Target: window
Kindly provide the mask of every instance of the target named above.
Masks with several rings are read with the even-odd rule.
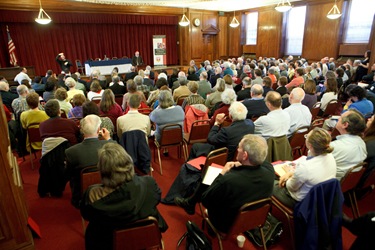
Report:
[[[286,22],[287,26],[286,31],[286,46],[285,53],[289,55],[301,55],[302,53],[303,40],[305,23],[306,10],[306,6],[303,6],[299,7],[295,7],[293,8],[288,12],[286,14],[287,21]]]
[[[249,45],[256,45],[257,41],[257,37],[258,19],[258,12],[253,12],[246,15],[246,29],[247,27],[246,34],[246,44]]]
[[[368,43],[371,31],[371,28],[375,11],[375,1],[361,0],[352,0],[351,2],[348,19],[348,25],[345,32],[344,37],[344,43]]]

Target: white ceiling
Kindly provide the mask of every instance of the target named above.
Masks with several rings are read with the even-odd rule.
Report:
[[[229,12],[230,11],[249,9],[263,6],[274,5],[276,6],[280,0],[76,0],[74,1],[84,2],[104,4],[119,5],[126,5],[149,6],[163,6],[172,7],[187,8],[204,10],[219,11]],[[302,0],[290,0],[290,2],[296,2]]]

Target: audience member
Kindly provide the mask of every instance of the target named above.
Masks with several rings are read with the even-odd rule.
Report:
[[[289,90],[295,87],[298,87],[304,83],[304,69],[300,67],[295,70],[295,78],[292,79],[285,87]]]
[[[119,76],[115,76],[113,77],[112,78],[112,86],[110,83],[109,87],[115,95],[124,95],[126,92],[126,88],[122,82],[122,86],[120,83],[120,78]]]
[[[155,123],[156,126],[155,137],[157,141],[160,141],[162,129],[169,124],[177,124],[181,125],[183,132],[183,125],[185,117],[185,114],[183,110],[180,106],[173,106],[174,104],[173,100],[172,95],[169,90],[161,90],[159,96],[159,106],[150,113],[150,120]]]
[[[23,68],[20,68],[20,72],[15,76],[14,81],[19,83],[21,85],[22,80],[27,80],[31,86],[32,79],[31,81],[31,79],[27,74],[27,70],[24,66]]]
[[[67,96],[66,101],[69,102],[70,102],[74,95],[79,94],[85,95],[83,90],[76,89],[76,81],[71,77],[67,77],[65,81],[65,85],[70,89],[67,92]]]
[[[200,80],[198,84],[199,84],[198,90],[198,94],[203,98],[205,99],[207,98],[207,94],[211,93],[211,85],[208,81],[208,76],[206,71],[202,71],[204,72],[200,73]]]
[[[100,114],[101,116],[103,115],[109,117],[115,126],[116,122],[117,118],[121,116],[123,113],[121,106],[116,103],[114,94],[113,94],[112,90],[108,89],[104,90],[102,98],[99,105]]]
[[[222,78],[222,70],[220,66],[218,67],[216,67],[215,70],[215,75],[211,76],[210,81],[212,89],[213,88],[215,87],[217,83],[217,79]]]
[[[147,138],[150,135],[151,125],[149,116],[139,113],[138,110],[139,104],[140,106],[141,99],[138,95],[135,94],[131,95],[128,102],[129,108],[129,109],[128,113],[124,115],[117,118],[117,133],[120,138],[123,133],[129,131],[136,130],[140,130],[144,132],[145,133],[146,141],[148,141]]]
[[[43,93],[45,89],[45,85],[43,84],[41,84],[41,77],[39,76],[35,76],[33,82],[31,84],[31,88],[35,91],[41,93]]]
[[[84,119],[87,115],[91,115],[91,114],[99,116],[100,114],[98,105],[95,102],[91,101],[86,101],[82,106],[82,111],[83,117]],[[110,134],[111,138],[113,138],[113,135],[115,131],[115,129],[114,125],[112,121],[109,117],[100,117],[101,122],[100,129],[102,129],[104,128],[108,130]]]
[[[330,101],[338,98],[338,91],[336,79],[328,78],[330,79],[326,79],[324,84],[326,88],[326,89],[322,97],[321,98],[321,105],[320,109],[324,112],[327,106]]]
[[[257,84],[263,85],[262,72],[260,69],[255,69],[254,74],[255,72],[255,79],[252,80],[252,85]]]
[[[41,123],[49,118],[45,111],[39,110],[38,105],[39,107],[39,96],[38,94],[34,92],[35,93],[30,93],[26,96],[26,100],[28,107],[29,105],[30,110],[27,110],[21,113],[20,120],[23,129],[27,129],[33,123],[33,127],[37,127],[40,125],[35,125]],[[42,149],[42,142],[33,142],[31,145],[33,149],[39,150]],[[28,141],[28,136],[26,140],[27,149],[30,153],[30,149]]]
[[[46,102],[51,99],[54,99],[55,97],[55,92],[57,88],[57,81],[53,76],[48,78],[45,88],[45,91],[43,93],[43,100]]]
[[[221,113],[223,113],[225,116],[225,120],[230,122],[231,121],[229,117],[229,108],[231,104],[237,100],[237,97],[234,90],[229,88],[228,88],[224,90],[221,95],[221,102],[216,103],[215,107],[210,111],[213,112],[210,122],[211,127],[213,126],[216,120],[216,116]]]
[[[191,93],[189,96],[184,99],[184,101],[181,106],[184,111],[188,105],[200,104],[204,104],[205,103],[205,99],[201,96],[198,93],[199,86],[198,82],[194,81],[189,81],[187,85],[187,86]]]
[[[81,120],[81,130],[85,139],[82,142],[71,147],[65,150],[66,160],[66,172],[65,174],[68,181],[69,179],[72,193],[71,203],[74,207],[79,208],[79,203],[81,199],[81,192],[80,173],[83,168],[90,166],[94,166],[98,164],[98,151],[105,143],[111,142],[110,138],[110,134],[108,130],[104,128],[100,130],[101,123],[101,119],[96,115],[88,115]],[[105,140],[99,140],[99,135]]]
[[[242,101],[250,97],[250,94],[251,90],[252,82],[250,77],[244,77],[242,80],[242,90],[238,91],[237,94],[237,101]]]
[[[78,127],[75,122],[69,119],[65,119],[60,117],[61,113],[59,103],[56,99],[52,99],[47,102],[45,106],[45,110],[46,114],[51,118],[41,123],[39,127],[41,138],[43,140],[50,137],[63,137],[69,141],[70,145],[74,145],[78,143],[80,136],[80,131]]]
[[[264,77],[262,82],[263,90],[263,96],[265,97],[269,91],[272,91],[271,84],[272,86],[272,81],[270,77],[266,76],[267,77]]]
[[[228,156],[227,160],[229,161],[233,159],[237,146],[242,137],[247,134],[254,134],[254,123],[250,120],[246,119],[247,109],[242,103],[234,101],[230,105],[227,115],[220,113],[215,116],[215,121],[210,131],[207,139],[208,143],[195,143],[192,148],[190,152],[189,159],[193,159],[200,156],[204,155],[205,156],[209,154],[212,150],[224,147],[228,147]],[[229,116],[229,118],[232,122],[229,126],[220,128],[227,116]]]
[[[210,219],[215,227],[222,232],[227,233],[234,220],[240,207],[246,203],[269,197],[272,195],[273,180],[275,175],[272,165],[265,161],[268,149],[266,141],[262,138],[258,136],[248,134],[243,137],[238,146],[236,162],[228,161],[222,171],[209,187],[203,184],[201,184],[195,193],[189,199],[175,198],[175,203],[184,209],[188,214],[194,214],[195,210],[195,204],[201,200],[203,204],[208,210]]]
[[[287,88],[284,86],[286,86],[288,82],[287,77],[283,76],[281,76],[278,81],[277,87],[275,91],[279,93],[281,97],[282,97],[287,94]]]
[[[269,110],[264,100],[263,93],[263,88],[260,84],[256,84],[251,87],[250,96],[252,97],[249,99],[244,100],[243,103],[246,107],[248,111],[247,114],[247,119],[250,119],[254,117],[258,117],[264,115],[266,115],[269,111]]]
[[[173,92],[173,98],[176,103],[181,96],[189,96],[191,93],[187,85],[188,81],[186,79],[185,73],[183,72],[179,72],[178,75],[178,81],[176,81],[173,83],[173,87],[177,86],[179,86],[175,88]]]
[[[72,106],[69,101],[68,103],[66,100],[68,95],[67,96],[67,91],[63,88],[58,88],[55,92],[54,97],[58,100],[60,107],[61,110],[65,113],[66,117],[71,109],[72,109]]]
[[[265,97],[265,101],[266,105],[270,111],[267,115],[259,117],[254,123],[255,125],[255,133],[260,134],[266,139],[273,137],[277,137],[287,135],[288,131],[290,127],[290,118],[289,114],[285,111],[281,109],[282,100],[280,94],[274,91],[270,91]]]
[[[147,105],[150,107],[154,107],[155,102],[157,101],[160,93],[161,88],[165,87],[163,86],[168,86],[168,83],[166,79],[164,78],[160,78],[156,81],[156,85],[157,89],[151,92],[147,100]]]
[[[278,200],[289,208],[293,208],[296,203],[303,200],[313,186],[330,179],[335,178],[336,174],[336,163],[332,154],[331,154],[334,149],[330,146],[331,137],[327,131],[321,128],[315,128],[307,134],[306,142],[306,146],[309,151],[309,157],[299,160],[295,168],[294,173],[292,170],[281,176],[279,181],[275,181],[276,184],[273,190],[273,194]]]
[[[72,103],[74,107],[70,110],[68,114],[68,118],[82,118],[83,116],[82,104],[86,102],[86,99],[84,95],[80,94],[77,94],[73,96]]]
[[[290,116],[290,127],[287,136],[290,137],[295,131],[301,127],[306,126],[310,126],[312,117],[312,115],[308,107],[304,105],[301,103],[305,96],[305,93],[303,89],[299,87],[293,89],[289,96],[289,99],[290,105],[288,108],[284,109]]]
[[[122,106],[123,110],[127,110],[128,106],[127,108],[128,103],[127,105],[129,99],[132,94],[136,94],[140,96],[141,100],[141,102],[146,102],[146,99],[144,93],[141,91],[139,91],[138,92],[136,82],[135,84],[134,80],[128,80],[126,84],[128,92],[123,96],[123,101]],[[149,99],[151,96],[150,94]]]
[[[144,93],[146,99],[148,98],[150,91],[150,90],[149,86],[143,84],[143,77],[139,75],[138,75],[134,77],[134,81],[137,86],[137,91],[139,91],[143,92],[143,95]]]
[[[330,146],[334,148],[333,155],[336,161],[337,169],[337,173],[336,175],[339,180],[343,177],[350,168],[361,162],[365,160],[367,156],[366,146],[364,141],[362,140],[361,135],[365,131],[366,125],[365,119],[361,113],[354,109],[351,109],[341,115],[336,125],[336,129],[339,131],[340,135],[337,136],[335,141],[331,142]]]
[[[104,91],[101,86],[99,80],[93,80],[90,87],[90,91],[87,94],[87,98],[90,102],[93,98],[94,97],[102,97],[102,95]]]
[[[87,250],[98,249],[113,249],[113,231],[121,228],[128,223],[152,216],[158,220],[159,227],[161,232],[165,232],[168,227],[163,218],[157,210],[157,206],[161,198],[161,191],[154,179],[149,176],[139,176],[135,174],[133,162],[131,157],[120,145],[110,143],[103,146],[99,151],[99,156],[96,156],[97,162],[97,166],[101,174],[102,180],[102,184],[93,185],[88,188],[83,195],[80,208],[82,216],[89,222],[85,235],[85,246]],[[95,154],[98,155],[96,148]]]
[[[14,99],[15,99],[18,97],[17,94],[10,92],[9,84],[5,81],[0,81],[0,92],[3,104],[10,110],[12,110],[12,106],[11,105]]]
[[[225,89],[225,83],[223,79],[222,78],[218,78],[215,87],[214,86],[215,91],[207,96],[207,98],[205,102],[206,107],[211,111],[217,103],[221,102],[221,95]]]
[[[192,81],[199,81],[199,77],[200,76],[196,75],[196,69],[194,67],[190,67],[188,70],[188,73],[187,80]]]
[[[317,103],[316,86],[315,81],[310,79],[306,81],[304,85],[305,96],[303,100],[302,99],[302,104],[306,106],[310,109]]]

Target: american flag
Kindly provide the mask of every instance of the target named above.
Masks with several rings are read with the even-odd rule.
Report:
[[[15,50],[15,46],[10,35],[10,33],[7,25],[8,42],[8,48],[10,59],[10,64],[14,66],[18,66],[17,63],[18,62],[16,57]]]

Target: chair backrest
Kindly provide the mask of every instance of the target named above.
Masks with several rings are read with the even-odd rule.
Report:
[[[311,109],[310,110],[310,111],[312,115],[312,121],[314,121],[318,115],[320,110],[321,104],[321,102],[316,102],[318,103],[315,103]]]
[[[372,186],[370,185],[375,185],[375,169],[372,169],[371,172],[370,172],[365,180],[365,181],[361,188],[366,188]]]
[[[68,118],[67,115],[64,110],[61,110],[60,114],[61,118]]]
[[[161,146],[167,146],[181,144],[183,143],[182,126],[178,124],[169,124],[164,127],[163,128],[161,132],[160,145]]]
[[[102,98],[101,96],[94,96],[91,100],[97,104],[99,104]]]
[[[67,118],[70,120],[74,121],[77,126],[80,127],[80,122],[82,118],[76,117],[72,117],[74,118]]]
[[[112,60],[117,60],[119,58],[115,57],[112,57]]]
[[[210,120],[197,120],[192,123],[191,129],[189,135],[188,144],[192,144],[200,142],[200,143],[204,143],[207,142],[207,138],[210,130],[211,129],[210,124]]]
[[[207,155],[204,166],[202,170],[202,177],[204,177],[207,171],[208,167],[212,165],[212,163],[214,163],[223,166],[226,164],[228,155],[228,148],[224,147],[212,151]]]
[[[310,126],[305,126],[298,128],[292,135],[289,140],[290,144],[290,145],[292,148],[292,150],[296,150],[302,148],[305,144],[305,134],[309,134],[308,133],[310,130]]]
[[[154,249],[164,249],[163,244],[161,232],[160,232],[156,218],[150,216],[145,219],[139,220],[135,222],[127,224],[124,228],[120,229],[114,231],[113,236],[113,250],[124,250],[128,249],[131,250]]]
[[[30,123],[27,128],[27,132],[30,144],[36,142],[42,142],[41,136],[40,134],[39,127],[40,123]]]
[[[316,127],[318,127],[322,128],[323,125],[325,120],[324,118],[318,118],[320,119],[313,120],[313,122],[311,124],[311,130]]]
[[[81,194],[83,194],[86,189],[90,186],[96,184],[100,184],[101,182],[101,176],[96,166],[90,166],[81,170],[81,175],[80,173],[81,181]]]
[[[179,97],[178,96],[177,103],[176,101],[177,105],[181,106],[183,103],[186,97],[187,99],[188,95],[183,95]]]
[[[332,115],[339,115],[341,111],[341,103],[336,99],[332,99],[327,105],[325,110],[323,114],[323,117],[326,117]]]
[[[77,69],[81,67],[83,67],[81,61],[77,59],[75,61]]]
[[[341,187],[342,192],[344,193],[355,188],[357,185],[363,174],[365,170],[366,162],[362,162],[351,168],[340,181]]]
[[[123,99],[123,95],[121,94],[116,94],[115,97],[115,102],[122,107]]]
[[[242,233],[248,230],[263,226],[266,220],[269,211],[271,206],[271,198],[266,198],[260,200],[244,204],[239,210],[239,212],[233,224],[228,233],[228,235],[237,235]]]
[[[139,107],[138,112],[142,114],[148,115],[152,112],[152,108],[148,108],[150,107],[146,108],[140,108]]]

